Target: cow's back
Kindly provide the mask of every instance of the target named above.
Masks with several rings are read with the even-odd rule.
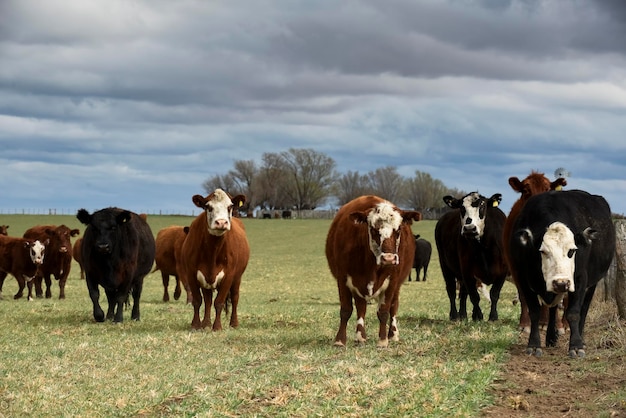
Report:
[[[156,268],[167,274],[176,275],[176,269],[175,246],[178,240],[185,235],[184,230],[182,226],[170,226],[160,230],[157,234],[155,244],[156,244],[155,257]]]

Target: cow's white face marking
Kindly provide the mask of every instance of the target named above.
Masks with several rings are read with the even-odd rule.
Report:
[[[460,208],[461,222],[461,234],[469,238],[479,239],[483,236],[485,224],[485,216],[487,200],[481,197],[479,193],[473,192],[464,197]]]
[[[575,266],[575,253],[577,249],[574,236],[571,230],[561,222],[555,222],[549,226],[545,234],[540,248],[542,269],[547,291],[556,293],[575,292],[574,278]]]
[[[403,219],[390,203],[386,202],[382,202],[375,206],[369,213],[367,217],[368,229],[370,248],[376,259],[377,265],[399,264],[399,258],[397,252],[400,242],[400,236],[399,232]],[[385,240],[394,239],[396,240],[394,248],[394,252],[383,252],[383,244]]]
[[[43,264],[43,262],[45,254],[45,247],[40,241],[36,240],[30,247],[30,253],[31,261],[35,264],[39,265]]]
[[[220,236],[230,230],[231,226],[231,220],[233,205],[232,201],[226,192],[220,189],[216,189],[213,194],[211,200],[207,201],[205,205],[205,209],[207,216],[207,221],[209,233],[216,236]]]

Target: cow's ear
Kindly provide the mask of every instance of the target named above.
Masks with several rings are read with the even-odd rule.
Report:
[[[502,195],[499,193],[497,193],[490,197],[489,201],[489,205],[493,207],[497,207],[500,203],[502,199]]]
[[[234,206],[238,208],[244,205],[246,201],[246,196],[244,195],[238,195],[234,197],[230,200],[232,201]]]
[[[575,235],[575,242],[577,246],[586,246],[591,245],[593,240],[599,239],[599,232],[591,227],[587,227],[585,230]]]
[[[560,191],[562,188],[563,187],[567,185],[567,182],[565,178],[559,178],[555,180],[556,181],[550,183],[550,190],[555,190]]]
[[[87,210],[83,209],[79,209],[76,216],[78,220],[82,223],[86,225],[89,225],[91,221],[92,217]]]
[[[443,197],[443,199],[444,203],[451,208],[456,209],[458,209],[461,205],[461,200],[460,200],[448,195],[447,195]]]
[[[189,228],[190,230],[189,226],[185,226],[183,229],[184,233],[187,234],[189,233]]]
[[[413,221],[417,222],[421,220],[422,219],[422,215],[420,212],[416,211],[404,211],[403,213],[402,211],[403,222],[408,224],[411,225]]]
[[[70,234],[72,237],[76,236],[80,234],[80,230],[78,229],[72,229],[70,232]]]
[[[120,225],[130,221],[131,217],[131,212],[127,211],[122,211],[121,213],[116,216],[116,223]]]
[[[354,212],[350,213],[349,217],[351,221],[352,221],[356,224],[367,223],[367,213],[362,211],[357,211],[359,212]]]
[[[510,177],[508,180],[509,184],[514,191],[519,192],[521,193],[523,190],[523,185],[521,181],[520,181],[518,177]]]
[[[197,194],[192,197],[192,199],[193,203],[198,207],[204,209],[205,209],[206,200],[205,199],[203,196]]]
[[[517,231],[514,236],[520,243],[524,246],[532,245],[533,241],[533,237],[531,231],[527,229],[524,229]]]

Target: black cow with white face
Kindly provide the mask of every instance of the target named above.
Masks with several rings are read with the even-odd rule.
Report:
[[[467,319],[466,300],[468,293],[473,306],[472,320],[483,320],[483,315],[479,305],[480,298],[477,289],[477,280],[492,286],[490,291],[491,305],[489,320],[498,320],[497,305],[500,293],[508,272],[504,257],[502,241],[503,226],[507,216],[497,207],[501,199],[501,194],[494,194],[490,199],[476,192],[472,192],[460,199],[446,196],[442,199],[453,210],[444,214],[436,224],[435,237],[441,268],[443,274],[450,303],[450,320]],[[458,312],[456,306],[456,284],[457,280],[461,283],[460,292],[460,303]]]
[[[548,328],[546,334],[546,346],[555,346],[558,336],[555,323],[557,305],[568,295],[568,303],[565,315],[570,327],[569,356],[582,358],[585,354],[584,327],[587,314],[598,281],[606,275],[615,252],[615,233],[609,205],[603,197],[578,190],[546,192],[529,198],[514,224],[510,242],[512,267],[518,272],[518,284],[526,299],[531,320],[531,330],[528,343],[527,354],[542,355],[538,321],[541,305],[547,305],[550,309]]]
[[[104,288],[109,303],[106,318],[119,322],[123,322],[123,307],[132,289],[133,303],[131,319],[140,320],[139,300],[141,295],[144,277],[150,272],[154,261],[155,251],[155,241],[150,228],[145,219],[132,212],[117,208],[106,208],[90,214],[84,209],[78,210],[77,217],[86,227],[81,245],[82,259],[89,294],[93,304],[93,317],[98,322],[102,322],[106,319],[99,303],[99,285]]]

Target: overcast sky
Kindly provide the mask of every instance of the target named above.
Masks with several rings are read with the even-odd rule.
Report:
[[[233,160],[260,160],[263,153],[308,147],[334,158],[339,172],[357,171],[363,174],[385,166],[396,166],[401,175],[412,178],[417,170],[429,173],[449,187],[489,195],[502,192],[505,214],[518,196],[508,185],[509,176],[523,178],[535,169],[554,179],[554,170],[562,166],[571,172],[568,186],[603,195],[616,213],[626,213],[626,0],[364,0],[360,1],[48,0],[0,0],[0,212],[55,208],[61,212],[117,206],[139,212],[192,212],[191,196],[203,192],[202,181],[233,168]]]

